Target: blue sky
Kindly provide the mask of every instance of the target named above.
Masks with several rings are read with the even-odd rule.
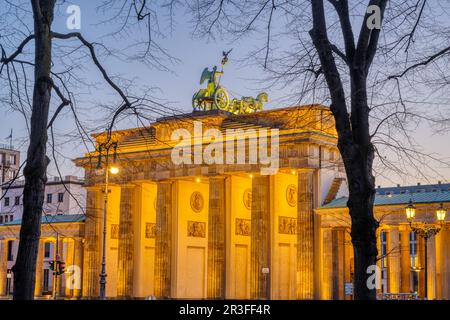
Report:
[[[220,39],[194,39],[191,34],[192,26],[184,9],[179,9],[175,18],[176,23],[172,32],[168,32],[167,24],[161,20],[165,37],[155,36],[159,44],[179,61],[173,64],[167,64],[171,71],[160,71],[137,62],[122,61],[109,57],[105,58],[104,65],[109,73],[128,79],[133,79],[142,86],[157,87],[153,95],[168,102],[174,107],[185,112],[191,112],[191,98],[194,92],[200,88],[199,79],[203,68],[220,64],[222,51],[233,48],[229,62],[226,66],[222,83],[233,96],[255,96],[260,92],[261,82],[267,75],[262,68],[245,64],[239,61],[258,45],[264,36],[256,35],[251,39],[247,38],[235,41]],[[130,40],[127,36],[111,37],[100,37],[118,28],[113,23],[98,24],[99,19],[103,19],[104,15],[96,10],[97,2],[84,0],[71,2],[81,7],[81,33],[90,41],[102,42],[106,47],[121,50]],[[25,158],[27,133],[23,118],[18,113],[12,113],[6,106],[0,106],[0,143],[8,143],[4,138],[8,137],[11,127],[14,131],[14,143],[22,152],[21,157]],[[102,90],[83,88],[79,91],[78,105],[82,108],[100,102],[106,102],[114,99],[107,87],[103,90],[102,86],[106,86],[100,77],[98,71],[86,60],[86,69],[83,74],[86,79],[97,83]],[[416,132],[416,137],[426,152],[439,154],[450,158],[449,135],[433,135],[429,127],[422,125]],[[71,164],[70,158],[82,156],[86,149],[68,144],[66,147],[62,146],[59,151],[66,156],[60,159],[63,174],[75,174],[82,175],[82,172]],[[272,88],[268,90],[269,98],[268,108],[276,108],[294,104],[296,100],[290,102],[280,99],[290,93],[291,88]],[[65,12],[68,3],[60,6],[53,25],[54,30],[60,32],[69,32],[66,27],[66,20],[68,16]],[[73,129],[73,119],[66,113],[57,121],[56,130],[62,135],[68,127]],[[404,181],[398,181],[398,183],[413,183],[417,181],[426,182],[416,177],[405,177]],[[393,185],[380,177],[376,184]],[[49,169],[49,176],[57,174],[52,164]],[[450,177],[449,169],[435,168]],[[89,112],[85,110],[84,117],[90,118]],[[129,38],[134,38],[134,34],[130,34]],[[126,125],[133,125],[132,121]]]

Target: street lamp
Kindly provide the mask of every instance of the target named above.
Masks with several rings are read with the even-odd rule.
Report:
[[[415,213],[416,209],[411,199],[410,199],[407,207],[405,208],[406,214],[408,221],[410,221],[415,218]]]
[[[446,210],[443,206],[443,203],[441,203],[439,207],[436,211],[437,220],[440,222],[446,221],[445,220],[446,214]]]
[[[439,207],[436,211],[436,217],[439,224],[428,223],[418,224],[412,225],[415,218],[416,209],[411,198],[408,204],[405,209],[406,216],[412,230],[416,236],[421,236],[424,240],[424,254],[425,258],[424,265],[424,284],[425,288],[424,293],[424,298],[428,300],[428,278],[427,280],[428,272],[428,260],[427,243],[429,239],[438,234],[441,229],[441,225],[445,222],[446,210],[441,202]]]
[[[119,168],[115,165],[117,158],[117,142],[101,144],[99,147],[98,163],[97,168],[100,169],[102,164],[102,149],[106,150],[105,151],[105,168],[104,201],[103,228],[102,251],[102,257],[100,279],[100,285],[99,300],[106,300],[106,276],[107,278],[106,269],[106,244],[107,222],[107,216],[108,194],[109,173],[115,175],[119,173]],[[109,166],[109,157],[111,146],[113,149],[114,154],[113,159],[113,165]]]

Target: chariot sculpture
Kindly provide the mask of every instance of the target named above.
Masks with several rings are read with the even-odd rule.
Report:
[[[200,85],[207,81],[206,88],[199,89],[193,96],[192,101],[193,109],[197,111],[207,111],[217,109],[235,114],[249,113],[263,110],[263,103],[268,102],[268,96],[265,92],[258,94],[257,98],[249,97],[242,97],[240,100],[235,98],[230,101],[229,95],[226,89],[220,85],[220,81],[221,77],[224,73],[224,66],[228,61],[228,54],[232,51],[230,50],[227,52],[223,52],[223,57],[221,63],[222,66],[221,71],[217,71],[217,67],[215,65],[211,71],[206,67],[203,71],[200,80]]]

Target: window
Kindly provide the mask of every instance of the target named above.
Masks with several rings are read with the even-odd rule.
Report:
[[[53,194],[49,193],[47,195],[47,203],[52,203],[52,195]]]
[[[16,206],[20,204],[20,196],[16,196],[15,199],[15,203],[14,203]]]
[[[410,256],[416,256],[417,254],[417,240],[414,232],[410,232],[409,234],[409,238]]]
[[[64,201],[64,193],[58,193],[58,202],[61,203]]]
[[[4,220],[5,223],[9,222],[8,221],[8,217],[9,216],[5,215]]]
[[[419,275],[418,271],[412,270],[414,271],[411,271],[410,285],[411,291],[416,292],[418,292]]]
[[[5,206],[9,206],[10,202],[10,198],[9,197],[5,197],[5,201],[4,202]]]
[[[383,257],[382,260],[382,266],[383,268],[386,267],[386,260],[384,257],[387,253],[387,232],[383,231],[380,233],[381,249],[381,256]]]
[[[49,282],[50,276],[49,278],[50,272],[49,274],[49,269],[44,269],[43,286],[43,292],[48,292],[49,290]]]
[[[387,251],[387,232],[385,231],[381,231],[380,236],[380,246],[382,259],[381,260],[381,265],[382,271],[381,269],[382,275],[381,273],[382,281],[382,293],[387,292],[387,285],[386,287],[387,281],[387,257],[386,259]]]
[[[4,223],[3,222],[3,216],[0,215],[0,224]]]
[[[9,240],[11,241],[8,241],[7,254],[7,260],[9,261],[13,261],[13,256],[12,252],[13,246],[13,240]]]
[[[418,259],[417,244],[417,238],[414,232],[410,232],[409,235],[409,243],[410,263],[411,267],[410,286],[410,290],[414,292],[418,291],[419,276],[420,268]]]
[[[13,221],[14,217],[13,215],[10,215],[10,221]]]
[[[50,258],[50,254],[51,244],[50,242],[46,242],[44,246],[44,257],[46,258]]]

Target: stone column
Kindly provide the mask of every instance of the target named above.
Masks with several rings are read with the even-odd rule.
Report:
[[[163,181],[157,183],[157,198],[156,221],[156,230],[157,228],[155,243],[155,280],[154,284],[155,292],[155,296],[162,298],[169,298],[171,295],[171,270],[172,240],[171,238],[172,234],[172,183],[169,181]]]
[[[118,272],[117,295],[120,298],[129,298],[133,296],[133,275],[134,267],[133,263],[134,251],[134,238],[133,219],[135,207],[135,184],[126,184],[121,186],[120,212],[119,235],[118,260]]]
[[[73,239],[70,238],[65,241],[66,252],[65,256],[66,270],[67,271],[70,266],[74,265],[74,252],[75,248]],[[69,284],[67,283],[71,276],[70,274],[66,273],[62,276],[61,277],[61,282],[62,280],[64,285],[65,291],[65,296],[68,297],[72,297],[73,295],[73,285]]]
[[[251,299],[270,299],[270,212],[270,176],[255,176],[252,180],[252,201],[251,224]]]
[[[214,299],[225,299],[225,283],[226,279],[225,274],[225,234],[225,216],[226,212],[225,203],[225,177],[213,177],[209,179],[209,200],[208,223],[208,249],[207,292],[207,297]]]
[[[419,263],[418,261],[419,266],[423,269],[418,273],[418,292],[421,298],[424,298],[425,290],[424,291],[425,285],[424,269],[425,265],[424,263],[425,259],[425,251],[424,249],[425,247],[423,238],[419,236],[416,236],[417,246],[417,252]]]
[[[61,274],[56,277],[57,285],[57,296],[60,297],[65,297],[65,273]],[[65,248],[65,239],[61,235],[57,238],[59,238],[58,243],[58,252],[60,259],[60,261],[66,262],[67,252]]]
[[[436,298],[436,237],[431,237],[433,238],[428,239],[428,273],[428,277],[427,281],[428,287],[428,300],[432,300]]]
[[[443,228],[437,236],[440,244],[439,249],[440,262],[437,265],[439,269],[440,273],[440,280],[437,285],[440,286],[440,296],[437,298],[448,300],[450,299],[450,231],[448,226]]]
[[[39,242],[38,253],[37,257],[36,266],[35,290],[34,296],[42,296],[43,284],[43,279],[44,259],[45,239],[40,238]]]
[[[345,229],[341,228],[336,228],[332,230],[332,264],[333,296],[333,300],[344,300],[344,256],[345,252],[344,247],[345,234],[344,236]]]
[[[8,240],[3,238],[0,242],[0,296],[4,296],[6,295],[7,275],[7,256]]]
[[[390,227],[388,235],[388,257],[387,255],[388,263],[388,273],[389,293],[400,293],[400,277],[401,271],[400,273],[401,268],[400,267],[401,263],[400,259],[401,255],[401,246],[399,236],[399,231],[398,227]]]
[[[351,239],[350,228],[346,228],[344,231],[344,268],[345,272],[344,281],[346,283],[351,283],[353,282],[354,270],[354,253],[352,244]],[[350,295],[345,295],[345,300],[349,300],[353,297]]]
[[[297,254],[297,273],[300,278],[297,290],[297,295],[298,299],[314,299],[314,210],[314,170],[305,170],[298,173],[298,215]]]
[[[323,236],[322,240],[323,242],[322,273],[322,277],[321,300],[332,300],[333,276],[333,265],[332,242],[332,231],[328,228],[323,228]]]
[[[87,187],[87,200],[85,228],[85,240],[83,266],[83,297],[99,297],[99,279],[101,264],[101,233],[103,222],[103,195],[100,187]]]
[[[83,239],[79,238],[75,238],[74,243],[74,252],[73,263],[75,267],[75,272],[80,274],[76,274],[76,277],[79,277],[79,279],[75,278],[74,281],[75,281],[73,289],[73,297],[80,297],[82,293],[82,285],[83,281],[82,276],[83,252],[84,251],[83,244]]]
[[[377,295],[383,293],[383,288],[382,269],[382,259],[378,259],[376,262],[376,264],[380,271],[380,285],[382,285],[378,288],[376,290]],[[381,254],[381,232],[382,232],[381,228],[377,228],[376,233],[376,241],[378,256],[382,255]]]
[[[410,286],[411,264],[410,259],[409,236],[409,231],[407,226],[402,226],[400,232],[400,262],[401,272],[400,291],[403,293],[410,293]]]

